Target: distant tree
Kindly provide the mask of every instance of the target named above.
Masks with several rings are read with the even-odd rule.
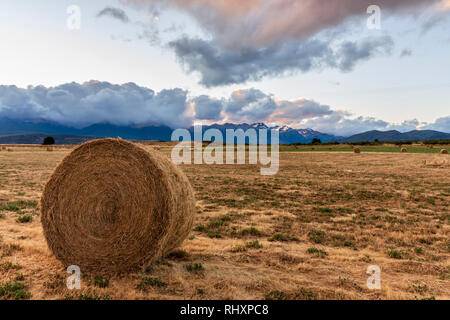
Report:
[[[321,140],[316,138],[315,138],[312,140],[312,144],[321,144]]]
[[[43,145],[54,145],[55,143],[55,139],[53,137],[49,136],[50,137],[46,137],[43,142]]]

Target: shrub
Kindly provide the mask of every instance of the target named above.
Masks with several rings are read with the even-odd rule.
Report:
[[[49,136],[49,137],[44,138],[43,145],[54,145],[55,143],[55,139],[53,137]]]

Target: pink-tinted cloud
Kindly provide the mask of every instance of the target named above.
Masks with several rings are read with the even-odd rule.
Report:
[[[139,6],[170,6],[183,10],[195,18],[201,25],[214,34],[215,39],[225,48],[259,47],[274,46],[291,39],[304,40],[323,30],[339,25],[351,17],[367,15],[367,8],[371,5],[377,5],[383,10],[395,12],[409,12],[440,4],[442,8],[449,7],[449,0],[308,0],[161,0],[122,0],[123,2]]]

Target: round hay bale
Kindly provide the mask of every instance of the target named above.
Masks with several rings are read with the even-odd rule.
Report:
[[[440,154],[448,154],[448,150],[446,149],[442,149],[440,152]]]
[[[47,147],[47,151],[50,152],[54,151],[53,150],[53,147]]]
[[[9,152],[13,152],[13,149],[9,148],[6,150]]]
[[[354,149],[354,153],[359,154],[361,153],[361,149],[359,147],[355,147]]]
[[[406,153],[407,151],[407,149],[406,148],[402,148],[401,151],[402,153]]]
[[[102,139],[84,143],[73,150],[57,167],[45,186],[41,200],[41,218],[45,237],[50,249],[65,266],[78,265],[81,270],[123,272],[144,268],[171,252],[181,244],[191,231],[195,212],[195,199],[193,190],[187,178],[182,171],[173,164],[169,158],[155,151],[148,152],[134,144],[120,139]]]

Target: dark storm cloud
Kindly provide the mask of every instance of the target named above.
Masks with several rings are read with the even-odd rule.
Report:
[[[128,16],[125,11],[119,8],[111,7],[105,7],[104,9],[100,11],[97,15],[97,17],[108,16],[113,18],[119,20],[124,23],[128,23],[130,20]]]
[[[359,42],[346,41],[333,48],[326,42],[317,40],[312,40],[301,43],[290,42],[276,48],[250,49],[238,51],[222,50],[211,41],[185,38],[169,43],[188,72],[198,72],[201,77],[201,84],[207,87],[244,83],[248,81],[257,81],[266,76],[277,76],[298,71],[307,72],[313,69],[336,68],[342,71],[350,71],[361,61],[369,59],[375,55],[388,53],[392,50],[393,42],[390,37],[381,37],[372,39],[365,39]]]

